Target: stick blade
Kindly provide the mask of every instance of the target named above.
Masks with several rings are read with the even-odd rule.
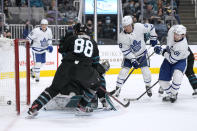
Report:
[[[137,98],[125,98],[122,100],[126,101],[130,101],[128,102],[133,101],[137,101]]]
[[[124,107],[128,107],[130,105],[130,101],[128,101],[124,106]]]

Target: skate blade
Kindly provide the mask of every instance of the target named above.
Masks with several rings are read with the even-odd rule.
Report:
[[[29,115],[24,118],[26,119],[35,119],[36,116],[32,115]]]
[[[91,116],[93,114],[91,113],[75,113],[75,116]]]
[[[122,100],[127,101],[137,101],[137,98],[125,98]]]

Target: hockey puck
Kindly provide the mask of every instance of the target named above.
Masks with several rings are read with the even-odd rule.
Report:
[[[12,103],[10,99],[8,102],[7,100],[7,104],[10,105],[12,105],[10,104]]]

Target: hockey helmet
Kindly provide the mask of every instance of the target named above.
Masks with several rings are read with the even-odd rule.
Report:
[[[43,24],[48,25],[48,20],[44,19],[42,19],[40,24],[42,25]]]
[[[122,20],[122,25],[123,27],[133,24],[133,21],[131,16],[124,16]]]
[[[174,32],[175,33],[180,35],[185,34],[186,34],[186,27],[182,25],[175,25]]]
[[[82,23],[78,23],[74,25],[73,28],[76,33],[83,32],[87,33],[85,32],[87,32],[87,28],[86,25],[80,24]]]

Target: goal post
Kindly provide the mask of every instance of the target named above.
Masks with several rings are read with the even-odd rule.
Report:
[[[29,105],[30,103],[30,43],[27,41],[23,39],[17,39],[13,40],[13,39],[4,38],[0,37],[0,107],[15,111],[16,110],[18,115],[20,114],[20,110],[21,104],[25,104]]]
[[[19,61],[19,56],[23,54],[20,54],[19,49],[19,45],[25,44],[24,45],[26,49],[26,88],[27,86],[26,91],[26,104],[29,105],[30,103],[30,43],[28,41],[21,39],[15,39],[14,41],[15,63],[15,76],[16,92],[16,108],[18,116],[20,113],[20,103],[21,105],[20,98],[20,78]]]

